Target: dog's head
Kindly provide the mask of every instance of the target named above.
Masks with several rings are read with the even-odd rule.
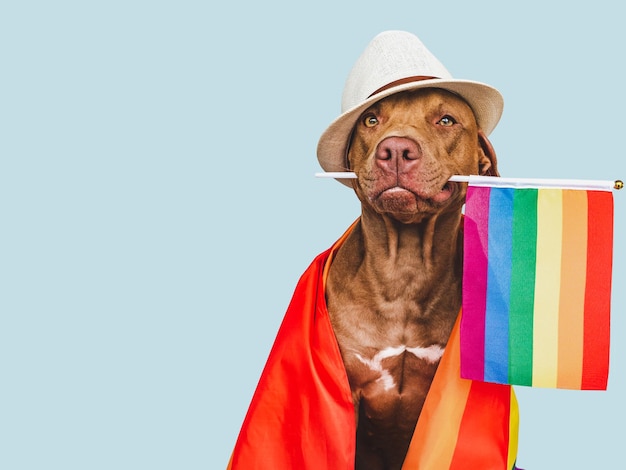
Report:
[[[497,175],[495,152],[484,134],[478,127],[473,111],[467,103],[457,95],[442,89],[425,88],[395,94],[381,100],[362,113],[353,130],[348,155],[348,163],[357,176],[354,188],[361,202],[380,214],[389,216],[403,223],[414,223],[443,211],[460,211],[465,198],[466,184],[447,182],[452,175]]]

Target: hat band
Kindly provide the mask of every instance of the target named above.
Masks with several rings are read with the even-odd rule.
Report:
[[[412,76],[397,80],[383,86],[372,93],[367,97],[369,98],[375,95],[393,87],[401,85],[412,82],[419,81],[434,79],[439,79],[439,77],[429,76]]]

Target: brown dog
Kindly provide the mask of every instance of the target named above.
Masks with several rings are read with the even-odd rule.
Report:
[[[377,35],[359,57],[346,80],[340,114],[321,135],[317,149],[318,162],[327,173],[353,171],[358,179],[336,178],[354,189],[362,205],[361,217],[334,245],[314,259],[299,281],[249,409],[228,469],[382,470],[463,468],[509,470],[513,468],[517,441],[509,439],[509,426],[515,426],[516,404],[511,391],[498,384],[475,384],[460,377],[458,370],[458,321],[462,290],[462,210],[466,189],[465,184],[449,182],[451,175],[497,174],[495,155],[487,137],[499,121],[504,99],[494,87],[475,81],[455,79],[414,34],[390,30]],[[446,429],[450,414],[460,403],[472,410],[462,427]],[[484,410],[489,411],[491,427],[483,425]],[[451,437],[438,440],[442,431]]]
[[[357,423],[356,469],[400,469],[433,377],[461,306],[462,239],[460,235],[461,211],[465,194],[464,184],[447,182],[453,174],[497,174],[494,150],[479,127],[471,107],[460,97],[443,89],[424,88],[390,95],[361,113],[353,132],[348,154],[349,166],[358,175],[353,187],[362,204],[361,220],[339,249],[329,271],[326,292],[329,313],[349,379]]]

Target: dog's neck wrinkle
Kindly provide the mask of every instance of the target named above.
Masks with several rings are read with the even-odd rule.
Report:
[[[460,214],[440,214],[424,219],[421,223],[411,224],[405,224],[365,208],[362,212],[362,233],[365,259],[363,260],[365,265],[376,271],[382,270],[389,273],[390,267],[407,268],[412,267],[429,272],[437,269],[448,270],[461,255],[459,236]]]

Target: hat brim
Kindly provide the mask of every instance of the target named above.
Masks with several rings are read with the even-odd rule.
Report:
[[[349,171],[347,167],[347,152],[351,133],[360,115],[368,108],[375,103],[386,97],[396,93],[423,88],[437,88],[447,90],[456,94],[465,100],[474,112],[479,127],[487,136],[491,133],[499,121],[502,114],[504,102],[503,97],[497,89],[483,83],[468,80],[452,79],[429,79],[416,82],[405,83],[385,90],[372,96],[357,106],[343,113],[329,125],[320,137],[317,148],[317,158],[324,171],[331,172]],[[343,179],[336,179],[343,184],[351,187],[349,180]]]

